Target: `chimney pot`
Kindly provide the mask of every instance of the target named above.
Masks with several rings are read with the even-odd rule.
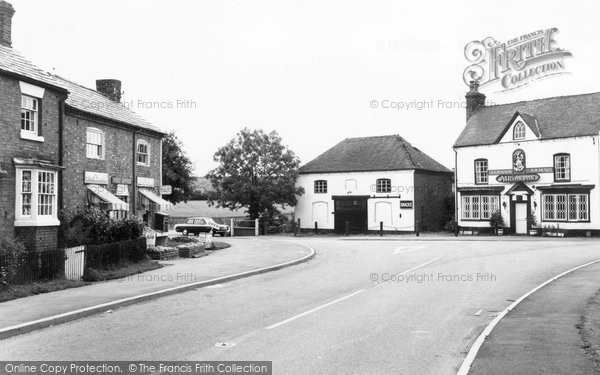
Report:
[[[96,90],[103,95],[107,97],[111,100],[116,102],[120,102],[121,98],[121,81],[114,79],[101,79],[96,81]]]
[[[15,11],[11,4],[3,0],[0,0],[0,45],[7,47],[12,47],[12,18],[15,12]]]

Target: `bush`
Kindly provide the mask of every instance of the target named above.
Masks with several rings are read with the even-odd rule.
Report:
[[[138,217],[131,217],[121,220],[114,220],[110,218],[106,212],[94,207],[83,210],[79,210],[73,213],[68,213],[63,211],[58,215],[61,222],[59,233],[59,245],[66,247],[72,247],[82,245],[93,245],[130,240],[142,237],[144,225]]]
[[[25,247],[21,242],[15,241],[9,241],[3,240],[0,244],[0,289],[4,289],[10,284],[18,281],[20,271],[25,264],[25,259],[26,251]]]
[[[452,218],[449,222],[448,221],[444,227],[444,230],[449,231],[453,233],[457,230],[458,230],[458,223],[453,219]]]
[[[497,211],[493,212],[489,220],[490,224],[490,226],[496,230],[500,227],[504,227],[505,223],[504,222],[501,214],[500,211]]]
[[[139,238],[133,240],[110,243],[98,245],[88,245],[86,252],[86,266],[99,270],[106,269],[113,267],[117,267],[124,263],[136,263],[146,259],[146,238]]]

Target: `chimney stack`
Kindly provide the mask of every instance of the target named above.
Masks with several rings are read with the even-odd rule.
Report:
[[[468,122],[469,118],[475,113],[475,111],[480,107],[486,106],[485,105],[486,96],[478,91],[479,85],[478,81],[470,81],[470,91],[466,95],[466,119]]]
[[[0,0],[0,45],[7,47],[12,47],[12,18],[15,12],[15,11],[11,4],[3,0]]]
[[[111,100],[115,102],[120,102],[121,98],[121,81],[114,79],[102,79],[100,80],[96,80],[96,88],[98,92],[107,97]]]

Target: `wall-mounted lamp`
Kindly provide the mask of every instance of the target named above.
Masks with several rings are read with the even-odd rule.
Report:
[[[537,202],[534,201],[533,204],[535,210],[537,207]]]
[[[505,210],[507,206],[506,202],[503,202],[502,205]]]

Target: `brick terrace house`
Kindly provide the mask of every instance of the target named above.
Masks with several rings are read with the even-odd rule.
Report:
[[[382,221],[384,231],[415,231],[418,221],[420,229],[429,230],[438,230],[452,217],[451,207],[453,175],[451,171],[397,135],[360,138],[348,138],[300,168],[297,186],[304,187],[305,193],[298,197],[298,203],[295,209],[295,217],[300,220],[301,228],[307,229],[314,228],[316,224],[321,229],[344,233],[347,221],[351,232],[363,232],[379,230]]]
[[[456,156],[456,191],[457,215],[460,226],[470,228],[490,227],[489,218],[494,211],[501,211],[507,229],[512,233],[526,234],[533,224],[531,218],[536,217],[538,226],[554,226],[569,231],[584,233],[600,230],[600,93],[558,97],[491,106],[485,106],[485,95],[479,92],[477,82],[471,82],[471,89],[467,95],[467,124],[454,145]]]
[[[119,218],[132,213],[143,217],[149,225],[154,226],[156,212],[166,209],[171,205],[160,198],[161,168],[161,139],[164,134],[118,102],[120,95],[120,82],[113,80],[98,80],[98,91],[88,89],[39,69],[12,49],[11,26],[14,9],[9,3],[0,0],[0,240],[22,238],[30,250],[52,249],[57,247],[58,213],[60,209],[71,210],[89,205],[97,205],[107,210],[112,217]]]
[[[97,90],[92,90],[57,76],[55,78],[70,92],[65,102],[63,161],[65,169],[63,173],[63,192],[65,196],[63,207],[70,211],[90,205],[95,205],[107,211],[111,217],[117,219],[132,214],[142,217],[151,228],[157,223],[156,213],[160,213],[170,208],[171,204],[160,197],[162,154],[162,139],[164,133],[140,117],[120,102],[121,94],[121,82],[117,80],[97,80]]]

